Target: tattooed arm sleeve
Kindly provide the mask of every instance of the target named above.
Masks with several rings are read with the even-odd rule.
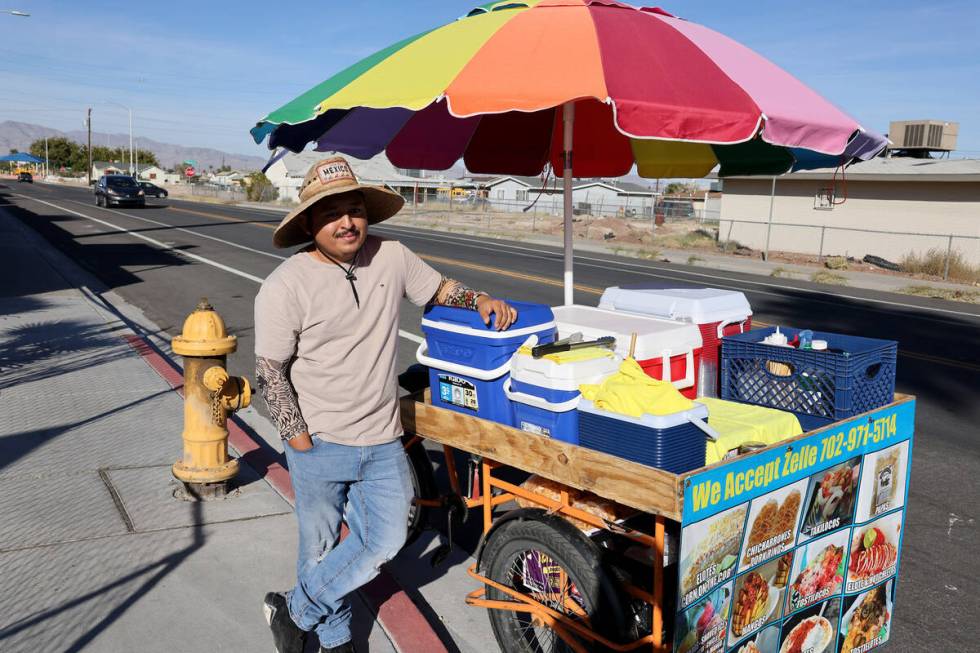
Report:
[[[296,393],[287,375],[288,361],[284,362],[272,360],[258,356],[256,360],[256,372],[257,384],[273,419],[283,440],[288,440],[307,432],[308,428],[302,416],[298,403]]]
[[[478,297],[487,295],[487,293],[471,289],[459,281],[443,277],[439,287],[431,303],[442,305],[465,308],[472,310],[477,310],[477,301]]]

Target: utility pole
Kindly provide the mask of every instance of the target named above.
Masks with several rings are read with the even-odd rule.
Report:
[[[135,153],[133,147],[133,136],[132,113],[132,109],[129,109],[129,132],[130,140],[129,144],[130,152],[130,176],[135,177]]]
[[[50,172],[49,168],[48,147],[48,137],[49,136],[45,135],[45,177],[49,176]]]
[[[92,109],[88,107],[87,114],[87,121],[86,119],[88,138],[88,174],[87,172],[88,185],[91,186],[92,178],[92,153],[91,130],[91,117]]]

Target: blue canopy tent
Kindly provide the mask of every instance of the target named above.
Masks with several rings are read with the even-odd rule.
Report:
[[[0,157],[0,162],[36,163],[43,163],[45,159],[34,156],[28,153],[15,153]]]
[[[35,165],[45,163],[44,159],[25,152],[20,152],[9,154],[4,156],[0,156],[0,162],[6,162],[11,164],[18,163],[31,163]]]

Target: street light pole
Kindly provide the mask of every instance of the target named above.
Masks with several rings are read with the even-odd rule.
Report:
[[[129,144],[130,154],[130,176],[133,177],[134,175],[135,161],[135,154],[133,148],[133,134],[132,115],[132,111],[133,110],[129,109],[129,134],[130,140]]]
[[[133,176],[134,171],[135,155],[133,148],[133,126],[132,122],[133,112],[131,108],[116,101],[106,100],[105,103],[115,105],[125,109],[129,112],[129,153],[130,151],[129,160],[129,170],[130,176]]]
[[[92,109],[88,107],[86,122],[88,137],[88,185],[91,186],[92,180],[92,170],[93,162],[92,157],[91,124],[91,117]]]

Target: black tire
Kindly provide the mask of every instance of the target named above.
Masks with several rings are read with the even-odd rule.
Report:
[[[901,266],[884,258],[868,254],[863,257],[862,261],[880,268],[892,271],[901,271]]]
[[[618,640],[625,629],[622,604],[611,580],[602,567],[600,550],[582,535],[532,519],[516,519],[502,525],[490,535],[482,555],[483,571],[491,580],[529,595],[560,612],[573,615],[579,611],[587,617],[595,631],[614,641]],[[550,628],[533,626],[530,615],[509,610],[489,609],[489,619],[500,649],[505,653],[569,653],[573,650]],[[541,566],[547,563],[550,570],[562,569],[570,584],[560,590],[561,602],[549,598],[557,593]],[[549,592],[536,591],[528,582],[528,565],[537,565]],[[491,600],[513,600],[501,591],[487,587],[487,598]],[[581,639],[579,643],[588,650],[606,650],[598,645]],[[564,608],[571,600],[578,608]]]
[[[432,464],[421,440],[405,450],[408,458],[414,496],[426,499],[436,499],[438,494]],[[410,508],[406,545],[407,546],[414,542],[428,525],[431,508],[426,506],[414,505]],[[407,434],[402,437],[402,442],[406,444],[415,436]]]

